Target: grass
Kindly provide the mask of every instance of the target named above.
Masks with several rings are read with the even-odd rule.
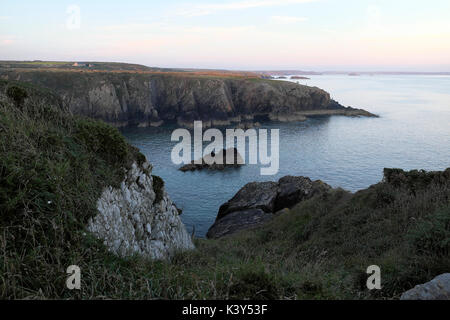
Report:
[[[117,130],[103,123],[73,116],[58,105],[52,104],[53,98],[44,99],[45,93],[39,95],[28,87],[23,87],[28,97],[18,106],[3,94],[11,84],[3,82],[0,95],[0,298],[85,299],[313,299],[395,299],[404,291],[441,273],[448,272],[450,235],[450,171],[429,173],[420,171],[385,170],[385,181],[354,194],[341,189],[304,201],[260,228],[215,240],[195,239],[197,250],[177,254],[169,261],[150,261],[137,256],[124,259],[111,255],[101,243],[84,230],[87,219],[96,214],[95,202],[104,186],[118,184],[132,161],[144,162],[143,156],[134,148],[128,145]],[[382,290],[369,292],[365,286],[367,267],[373,264],[381,266]],[[71,291],[65,288],[66,268],[73,264],[80,266],[82,274],[81,290]],[[152,176],[160,193],[164,184],[161,178]]]
[[[81,66],[73,66],[75,61],[57,62],[59,61],[0,61],[0,68],[7,66],[7,69],[17,69],[22,72],[45,71],[73,73],[113,73],[161,75],[166,75],[180,77],[211,78],[216,79],[233,79],[237,78],[250,79],[260,78],[260,76],[254,72],[242,71],[212,70],[192,69],[177,69],[148,67],[143,65],[111,62],[96,62],[78,61]],[[86,68],[80,64],[92,64],[92,67]]]
[[[72,63],[70,62],[52,61],[23,61],[25,62],[20,62],[21,64],[34,65],[67,65]]]
[[[45,291],[57,293],[62,288],[56,289],[62,283],[61,272],[70,261],[93,249],[86,247],[87,252],[83,251],[82,243],[86,240],[83,230],[88,218],[96,214],[96,201],[105,185],[118,185],[123,178],[125,169],[140,155],[136,149],[128,145],[117,130],[101,122],[72,116],[57,105],[51,105],[23,87],[18,87],[14,84],[3,88],[7,94],[3,96],[0,102],[0,249],[0,297],[25,297],[29,294],[33,296]],[[18,91],[22,103],[17,103],[16,95]],[[27,91],[28,98],[24,98],[23,91]]]

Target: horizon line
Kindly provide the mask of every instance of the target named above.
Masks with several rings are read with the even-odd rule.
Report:
[[[447,71],[411,70],[404,70],[402,71],[393,69],[377,70],[372,70],[368,69],[364,70],[348,69],[333,70],[329,69],[324,69],[320,70],[313,68],[293,68],[289,67],[285,68],[252,68],[248,69],[242,68],[223,68],[219,67],[215,68],[207,67],[181,67],[159,66],[154,66],[136,62],[90,60],[52,60],[32,59],[16,60],[4,59],[6,60],[1,59],[0,63],[9,62],[32,62],[65,63],[85,62],[94,63],[117,63],[135,65],[139,65],[150,68],[165,69],[192,70],[230,71],[253,72],[257,73],[264,72],[286,72],[290,71],[294,72],[311,73],[316,73],[320,74],[327,73],[333,73],[337,74],[344,73],[371,74],[378,74],[382,73],[387,74],[450,74],[450,69]]]

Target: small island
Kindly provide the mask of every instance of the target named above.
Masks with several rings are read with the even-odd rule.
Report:
[[[200,163],[199,159],[183,166],[178,169],[184,172],[188,171],[192,171],[205,169],[216,170],[222,170],[229,167],[237,168],[243,165],[243,159],[236,148],[231,148],[227,149],[222,149],[217,155],[214,151],[207,155],[202,158]],[[229,153],[233,154],[233,164],[226,164],[226,158]],[[223,161],[218,161],[221,159]]]
[[[310,78],[302,76],[291,76],[290,79],[295,80],[310,80]]]

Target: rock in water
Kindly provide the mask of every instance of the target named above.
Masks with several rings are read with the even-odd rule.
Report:
[[[269,221],[274,217],[276,212],[282,212],[281,210],[285,208],[291,208],[298,203],[314,196],[331,190],[330,186],[321,181],[312,181],[308,178],[302,177],[285,176],[277,182],[254,182],[246,184],[235,196],[219,208],[218,214],[215,222],[208,231],[207,238],[218,238],[244,229],[248,229],[256,227]]]
[[[151,175],[152,166],[146,162],[140,166],[134,163],[119,188],[108,187],[103,192],[97,203],[98,214],[93,218],[89,220],[87,229],[103,242],[110,251],[120,256],[126,256],[137,254],[154,259],[161,259],[168,258],[174,251],[191,249],[195,247],[179,216],[179,211],[166,193],[162,184],[154,181],[158,178]]]
[[[218,170],[222,170],[228,167],[232,167],[239,168],[243,163],[243,159],[239,152],[238,152],[237,148],[231,148],[222,150],[216,154],[213,151],[211,154],[204,156],[201,160],[201,163],[195,163],[200,161],[193,161],[189,164],[182,166],[179,170],[184,172],[188,171],[192,171],[205,169]],[[226,164],[226,158],[229,153],[233,155],[233,164]],[[216,163],[213,161],[216,160]]]
[[[403,293],[400,299],[403,300],[450,300],[450,273],[446,273],[438,276],[432,280],[424,284],[415,286],[414,288],[407,291]]]

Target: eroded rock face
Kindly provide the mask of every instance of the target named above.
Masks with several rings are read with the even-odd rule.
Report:
[[[432,280],[422,285],[418,285],[402,294],[400,300],[450,300],[450,273],[446,273],[438,276]]]
[[[120,256],[126,256],[137,254],[154,259],[166,259],[175,251],[193,249],[194,245],[181,220],[177,209],[163,188],[155,190],[154,178],[151,174],[152,166],[148,163],[144,163],[141,167],[134,163],[118,189],[110,187],[105,189],[97,203],[98,215],[89,221],[87,229],[98,238],[103,240],[105,245],[114,253]],[[156,194],[160,193],[160,202]]]
[[[242,121],[251,121],[256,117],[262,117],[277,121],[304,121],[308,115],[329,114],[374,116],[363,110],[346,108],[331,99],[329,94],[323,90],[315,87],[310,87],[284,81],[272,81],[259,79],[231,78],[217,78],[130,73],[88,73],[32,71],[23,72],[8,70],[1,75],[6,79],[33,83],[56,92],[73,113],[103,120],[117,126],[137,126],[141,127],[161,125],[165,122],[175,122],[184,127],[191,127],[194,120],[202,120],[205,127],[233,125]]]
[[[298,203],[317,195],[322,194],[331,190],[330,186],[320,180],[312,181],[308,178],[302,177],[285,176],[277,182],[254,182],[246,184],[242,189],[238,191],[234,197],[220,207],[216,220],[207,233],[207,238],[218,238],[241,230],[253,228],[270,221],[275,215],[275,213],[287,208],[291,208]]]

